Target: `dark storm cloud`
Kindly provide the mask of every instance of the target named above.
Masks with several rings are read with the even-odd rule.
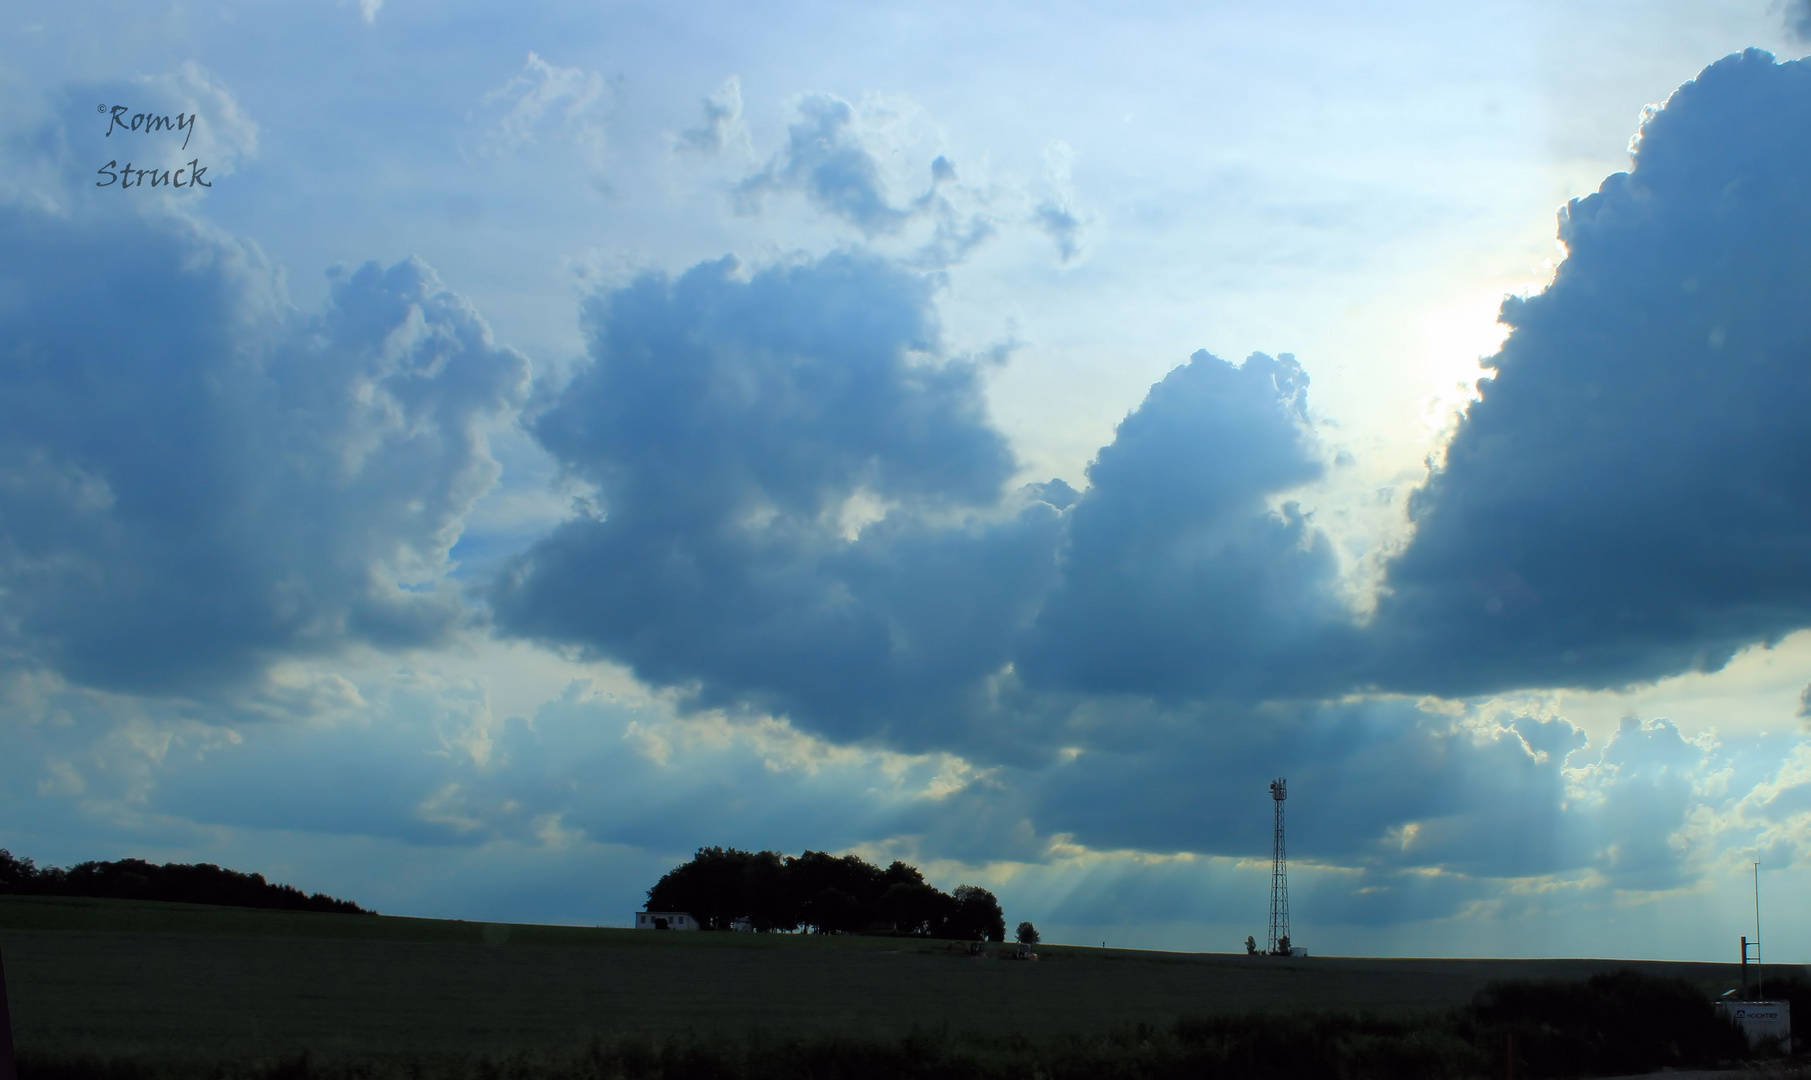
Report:
[[[1572,202],[1561,220],[1569,255],[1544,294],[1505,303],[1502,317],[1513,329],[1438,470],[1413,500],[1414,541],[1391,566],[1374,627],[1384,685],[1458,695],[1529,686],[1608,686],[1723,665],[1735,650],[1811,624],[1811,385],[1811,203],[1811,142],[1796,135],[1811,129],[1811,69],[1751,51],[1710,66],[1644,123],[1631,172],[1610,177],[1597,194]]]
[[[1291,502],[1272,514],[1266,500],[1319,477],[1321,456],[1306,414],[1307,378],[1292,356],[1253,355],[1238,368],[1201,351],[1157,384],[1088,468],[1090,487],[1070,512],[1060,585],[1048,595],[1018,658],[1028,684],[1092,692],[1163,695],[1236,693],[1244,697],[1296,681],[1304,649],[1333,636],[1347,621],[1334,592],[1338,568],[1329,542]]]
[[[752,702],[843,738],[887,734],[904,745],[923,745],[941,724],[955,724],[982,681],[1005,665],[1011,633],[1049,582],[1059,515],[1039,488],[1001,501],[1014,462],[1005,441],[987,422],[977,363],[940,357],[929,280],[877,259],[849,254],[742,275],[730,260],[700,265],[674,280],[650,275],[588,307],[591,361],[533,425],[534,435],[574,477],[596,486],[601,512],[568,522],[531,548],[499,585],[492,600],[505,630],[615,658],[656,684],[693,687],[705,703]]]
[[[119,689],[184,693],[247,677],[280,657],[326,651],[353,640],[395,647],[433,642],[461,617],[461,606],[440,575],[463,513],[496,476],[481,429],[517,403],[526,382],[525,360],[493,344],[482,320],[418,261],[339,275],[326,310],[308,317],[289,308],[277,274],[253,250],[172,218],[158,223],[126,213],[100,214],[91,225],[7,209],[0,212],[0,342],[0,645],[15,663],[49,666],[82,683]]]

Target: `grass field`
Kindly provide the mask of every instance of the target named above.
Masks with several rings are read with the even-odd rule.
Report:
[[[1043,946],[1038,964],[972,959],[948,951],[944,943],[882,938],[652,932],[301,913],[84,899],[0,897],[0,935],[19,1050],[28,1054],[269,1056],[308,1049],[320,1057],[559,1050],[625,1035],[835,1035],[895,1039],[918,1027],[1019,1033],[1033,1037],[1101,1031],[1129,1023],[1170,1024],[1178,1017],[1330,1010],[1398,1014],[1461,1005],[1492,979],[1576,977],[1623,966],[1687,979],[1714,993],[1736,984],[1735,965],[1576,960],[1296,959]]]

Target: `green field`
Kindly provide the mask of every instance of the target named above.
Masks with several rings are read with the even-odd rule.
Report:
[[[1579,960],[1287,959],[1046,946],[1037,964],[968,958],[937,942],[881,938],[655,932],[317,914],[85,899],[0,897],[0,936],[19,1050],[38,1055],[266,1057],[307,1049],[323,1057],[563,1050],[626,1035],[840,1035],[894,1039],[918,1028],[1020,1033],[1033,1037],[1101,1031],[1131,1022],[1169,1024],[1179,1016],[1331,1010],[1396,1014],[1461,1005],[1492,979],[1581,977],[1624,966],[1689,980],[1714,993],[1736,984],[1736,966]]]

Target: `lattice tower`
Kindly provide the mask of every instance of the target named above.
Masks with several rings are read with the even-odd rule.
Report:
[[[1286,858],[1284,805],[1286,798],[1286,779],[1278,778],[1270,784],[1274,808],[1274,835],[1273,868],[1271,884],[1268,951],[1275,953],[1280,951],[1280,943],[1290,937],[1290,923]]]

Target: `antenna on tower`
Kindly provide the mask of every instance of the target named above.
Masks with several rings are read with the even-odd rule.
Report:
[[[1271,884],[1268,952],[1287,956],[1290,946],[1290,925],[1285,838],[1284,803],[1286,799],[1286,779],[1278,778],[1269,784],[1274,806],[1274,835],[1273,868]]]

